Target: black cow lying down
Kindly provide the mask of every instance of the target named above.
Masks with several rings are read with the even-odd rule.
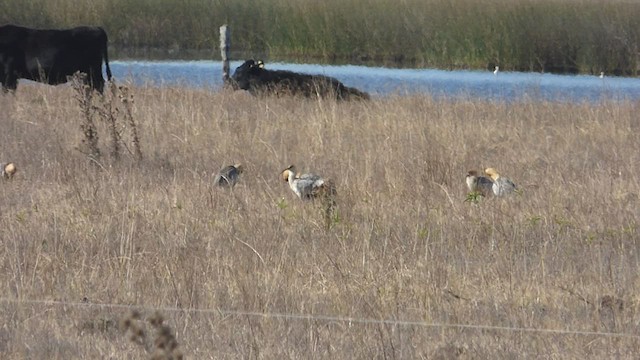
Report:
[[[108,80],[111,80],[112,75],[108,64],[106,31],[99,27],[79,27],[63,30],[41,30],[12,25],[0,26],[0,80],[4,92],[17,89],[18,78],[23,78],[53,85],[65,83],[68,77],[78,71],[87,74],[87,82],[92,88],[102,92],[105,82],[102,76],[102,62],[104,58]]]
[[[302,95],[308,97],[315,96],[325,98],[333,98],[341,100],[363,99],[367,100],[371,97],[366,93],[354,88],[348,87],[336,79],[328,76],[303,74],[290,71],[280,70],[266,70],[262,61],[247,60],[240,66],[235,71],[231,79],[233,88],[247,90],[253,94],[271,94]]]

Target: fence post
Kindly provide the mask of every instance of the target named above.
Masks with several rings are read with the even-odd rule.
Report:
[[[222,61],[223,81],[223,85],[226,86],[229,84],[229,73],[230,69],[229,60],[230,38],[230,32],[229,27],[225,24],[220,27],[220,48]]]

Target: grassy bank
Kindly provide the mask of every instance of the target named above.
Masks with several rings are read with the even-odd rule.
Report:
[[[107,124],[97,122],[102,157],[95,163],[82,154],[82,116],[71,88],[21,84],[16,96],[0,96],[1,161],[15,161],[19,168],[16,179],[0,182],[0,289],[2,293],[0,341],[1,358],[144,358],[145,351],[122,331],[129,308],[94,306],[100,303],[141,305],[143,318],[160,308],[181,350],[189,358],[453,358],[460,355],[472,358],[539,357],[580,358],[634,357],[637,353],[639,338],[580,334],[573,331],[637,334],[640,248],[638,232],[640,181],[637,103],[565,104],[519,102],[507,105],[473,101],[438,101],[422,96],[347,103],[290,99],[255,99],[243,93],[215,93],[177,88],[135,88],[133,114],[138,124],[143,160],[138,164],[131,155],[112,161]],[[279,177],[279,171],[291,163],[333,178],[337,186],[339,214],[326,232],[318,206],[299,202]],[[520,184],[523,193],[508,199],[485,199],[476,205],[466,202],[465,171],[493,165]],[[223,165],[240,161],[248,168],[233,192],[212,188],[212,174]],[[434,324],[487,325],[495,328],[428,327],[417,324],[362,323],[357,319],[387,319]],[[316,315],[317,319],[232,315],[217,310]],[[55,300],[77,304],[42,304],[36,300]],[[321,316],[351,317],[357,320],[339,321]]]
[[[455,0],[409,0],[405,1],[383,0],[363,2],[351,0],[306,1],[302,0],[214,1],[199,0],[179,1],[100,0],[81,2],[66,0],[8,0],[0,4],[0,23],[12,22],[37,27],[67,27],[80,24],[95,24],[104,26],[108,31],[112,45],[121,57],[128,53],[149,54],[146,50],[164,49],[166,56],[181,57],[185,52],[211,49],[209,56],[218,58],[218,27],[226,22],[231,26],[235,58],[258,56],[273,59],[384,64],[402,66],[423,66],[443,68],[491,68],[496,64],[505,70],[623,74],[636,75],[639,67],[640,19],[640,3],[620,1],[577,0],[573,1],[553,0]]]

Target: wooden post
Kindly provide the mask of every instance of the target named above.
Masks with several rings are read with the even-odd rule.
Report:
[[[228,85],[230,76],[229,73],[230,69],[229,60],[230,38],[230,31],[228,25],[224,25],[220,27],[220,48],[222,61],[223,81],[223,85],[226,86]]]

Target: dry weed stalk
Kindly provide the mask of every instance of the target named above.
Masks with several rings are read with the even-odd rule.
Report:
[[[105,92],[105,93],[102,97],[100,106],[94,106],[95,110],[99,115],[107,124],[111,140],[112,148],[111,155],[116,160],[120,159],[121,132],[118,128],[117,123],[119,109],[115,106],[114,101],[118,96],[117,92],[118,88],[115,81],[109,81],[109,92]]]
[[[123,320],[121,325],[122,331],[130,333],[129,339],[133,342],[143,347],[150,356],[149,358],[153,360],[179,360],[185,358],[180,350],[179,345],[170,327],[164,324],[164,317],[157,311],[145,320],[152,328],[155,335],[153,339],[149,336],[150,332],[146,330],[145,322],[139,312],[134,310]]]
[[[130,90],[127,86],[119,86],[120,94],[119,96],[120,100],[124,105],[125,109],[125,118],[126,122],[131,129],[133,148],[134,146],[134,154],[138,161],[142,160],[142,154],[140,146],[140,140],[136,124],[133,117],[133,111],[134,97]]]
[[[339,219],[336,207],[338,205],[336,204],[337,190],[335,184],[330,178],[325,183],[321,195],[323,212],[323,216],[325,224],[325,229],[329,230],[336,224],[339,222]]]
[[[82,142],[83,148],[79,149],[93,159],[99,158],[101,154],[98,145],[99,138],[94,121],[95,107],[92,106],[92,90],[86,82],[87,75],[83,73],[77,72],[71,77],[71,85],[75,93],[75,98],[79,105],[83,116],[82,122],[80,126],[84,136]]]
[[[143,159],[140,147],[140,139],[136,124],[133,118],[133,107],[134,99],[127,86],[119,86],[113,81],[109,82],[109,91],[104,93],[98,106],[93,104],[93,94],[91,89],[86,83],[86,75],[82,73],[75,73],[72,79],[72,86],[76,94],[75,98],[80,106],[83,116],[81,127],[84,135],[82,151],[95,158],[99,157],[100,151],[98,144],[99,136],[94,120],[94,115],[97,114],[107,125],[111,142],[111,155],[114,160],[120,160],[122,145],[139,160]],[[132,152],[122,140],[123,132],[128,126],[131,130],[133,147]],[[120,113],[124,113],[123,123],[119,125]],[[124,105],[124,111],[118,106],[117,99]]]

